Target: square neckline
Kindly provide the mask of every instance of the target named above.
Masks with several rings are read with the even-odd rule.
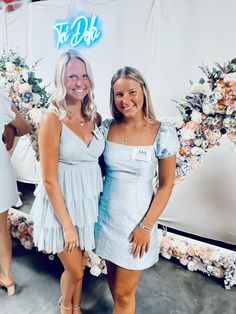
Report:
[[[149,148],[154,147],[155,143],[156,143],[157,139],[159,136],[161,128],[162,128],[163,122],[157,121],[160,122],[160,124],[159,129],[158,129],[154,138],[154,140],[153,144],[149,145],[130,145],[124,144],[113,142],[109,140],[108,139],[109,130],[111,125],[113,121],[114,121],[116,120],[112,119],[109,125],[107,131],[108,129],[107,133],[106,142],[110,144],[120,145],[122,146],[134,148],[140,147]]]

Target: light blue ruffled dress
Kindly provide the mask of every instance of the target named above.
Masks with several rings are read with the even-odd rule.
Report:
[[[107,140],[106,141],[104,153],[104,159],[106,166],[106,175],[104,185],[99,204],[99,219],[95,229],[96,253],[101,257],[114,263],[119,266],[127,269],[138,270],[148,268],[158,261],[158,233],[157,225],[153,228],[151,236],[149,251],[141,258],[134,259],[130,252],[132,245],[128,239],[131,233],[140,222],[146,213],[149,207],[153,197],[153,180],[156,175],[156,171],[158,164],[158,160],[175,155],[179,147],[179,142],[175,128],[170,123],[162,122],[154,143],[153,145],[147,146],[132,146],[114,143]],[[105,120],[100,128],[106,140],[108,134],[109,128],[112,120]]]
[[[59,151],[58,178],[65,204],[79,237],[80,249],[89,251],[95,248],[94,233],[94,227],[98,214],[98,201],[103,185],[100,167],[97,160],[104,150],[104,138],[95,125],[92,140],[88,146],[84,142],[84,141],[62,122],[62,126]],[[64,240],[62,227],[52,209],[44,187],[40,182],[36,192],[36,197],[31,212],[34,223],[34,232],[33,234],[35,246],[40,250],[44,250],[49,253],[58,253],[64,250]]]
[[[18,199],[16,180],[15,176],[11,162],[9,153],[8,153],[5,145],[2,140],[2,135],[4,131],[4,126],[11,122],[15,119],[15,113],[11,109],[11,101],[10,101],[2,95],[0,90],[0,185],[1,189],[0,196],[0,213],[5,211],[9,209],[9,208],[17,203]]]

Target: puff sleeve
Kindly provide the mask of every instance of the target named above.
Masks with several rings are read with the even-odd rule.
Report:
[[[103,136],[105,140],[107,139],[109,128],[111,124],[113,121],[113,119],[107,119],[103,121],[102,122],[100,126],[99,125],[99,130],[100,132]]]
[[[176,129],[171,123],[166,122],[162,122],[158,135],[155,142],[155,147],[156,157],[159,159],[163,159],[171,156],[176,154],[180,146],[180,145],[177,134]]]

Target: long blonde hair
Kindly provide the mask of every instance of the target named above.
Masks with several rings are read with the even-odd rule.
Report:
[[[145,80],[141,72],[134,68],[127,66],[120,69],[116,72],[112,78],[111,82],[110,93],[110,107],[111,113],[113,117],[116,121],[118,121],[122,120],[123,116],[123,114],[117,110],[114,100],[114,92],[113,88],[116,81],[120,78],[125,78],[134,80],[139,83],[142,89],[144,96],[144,101],[142,109],[144,115],[144,119],[149,122],[154,121],[156,122],[156,118],[153,107],[150,95],[149,89]]]
[[[96,107],[94,101],[94,82],[91,69],[89,64],[84,57],[75,50],[69,50],[61,55],[58,60],[56,65],[54,81],[55,85],[55,90],[51,98],[52,110],[58,114],[60,118],[64,118],[66,116],[70,116],[67,105],[66,100],[66,90],[64,82],[65,70],[69,62],[73,59],[77,59],[83,62],[85,66],[90,83],[91,87],[89,93],[85,97],[82,102],[81,111],[85,119],[89,120],[96,115]]]

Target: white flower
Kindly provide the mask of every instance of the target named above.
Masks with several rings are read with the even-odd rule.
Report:
[[[170,256],[172,255],[166,252],[162,252],[161,255],[165,258],[169,260],[169,258],[170,260],[172,256]]]
[[[208,114],[212,113],[212,108],[213,110],[212,105],[211,107],[208,103],[204,103],[202,107],[203,112],[207,115],[210,115]]]
[[[202,114],[199,112],[195,110],[191,113],[191,120],[194,122],[199,123],[197,124],[201,123],[202,119]]]
[[[222,99],[223,98],[223,94],[221,92],[217,91],[214,93],[215,98],[218,100]]]
[[[211,90],[209,83],[208,85],[208,83],[200,84],[201,83],[192,85],[191,89],[190,90],[191,93],[198,93],[205,94],[212,91]]]
[[[25,237],[24,239],[23,237],[21,240],[20,238],[21,245],[24,246],[26,241]]]
[[[94,252],[89,252],[89,255],[91,262],[92,265],[99,265],[101,260]]]
[[[197,270],[198,269],[197,264],[195,261],[190,261],[187,265],[188,270],[193,271]]]
[[[225,74],[224,79],[224,81],[225,83],[234,82],[236,81],[236,72],[231,73]]]
[[[28,240],[27,239],[24,243],[25,250],[26,249],[31,250],[33,247],[33,242],[32,242]]]
[[[193,130],[184,128],[180,130],[181,135],[184,140],[189,140],[194,138],[195,136],[195,134]]]
[[[211,130],[206,130],[205,133],[205,137],[206,137],[210,144],[214,145],[218,139],[220,139],[222,135],[220,131],[220,130],[217,129],[213,131]]]
[[[33,97],[32,104],[38,104],[41,98],[39,94],[33,93]]]
[[[23,102],[22,104],[23,108],[30,110],[32,109],[32,104],[31,103],[27,103]]]
[[[7,62],[5,63],[6,69],[6,71],[9,72],[14,72],[15,68],[15,64],[11,62]]]
[[[101,269],[96,265],[94,266],[92,266],[90,270],[90,273],[95,276],[98,277],[101,273]]]
[[[23,70],[21,74],[23,78],[27,83],[28,81],[28,77],[29,79],[27,71]]]
[[[225,127],[229,128],[231,124],[231,120],[228,116],[228,118],[225,118],[223,122],[223,123]]]
[[[24,94],[28,92],[32,92],[32,86],[27,83],[22,83],[24,84],[19,84],[18,88],[18,92],[23,95]]]
[[[209,258],[212,262],[213,261],[218,262],[220,259],[220,252],[218,251],[214,251],[210,253]]]
[[[187,246],[185,242],[181,241],[178,248],[179,248],[180,255],[181,254],[185,254],[187,251]]]
[[[213,272],[213,266],[209,265],[207,267],[207,271],[211,273]]]
[[[35,108],[31,109],[28,113],[28,114],[30,118],[34,124],[38,124],[38,125],[40,124],[44,114],[47,112],[47,109],[43,108]]]
[[[0,77],[0,86],[2,86],[2,88],[5,84],[5,78],[1,76]]]
[[[195,156],[199,156],[203,154],[204,152],[205,151],[201,148],[196,146],[191,149],[191,154]]]

